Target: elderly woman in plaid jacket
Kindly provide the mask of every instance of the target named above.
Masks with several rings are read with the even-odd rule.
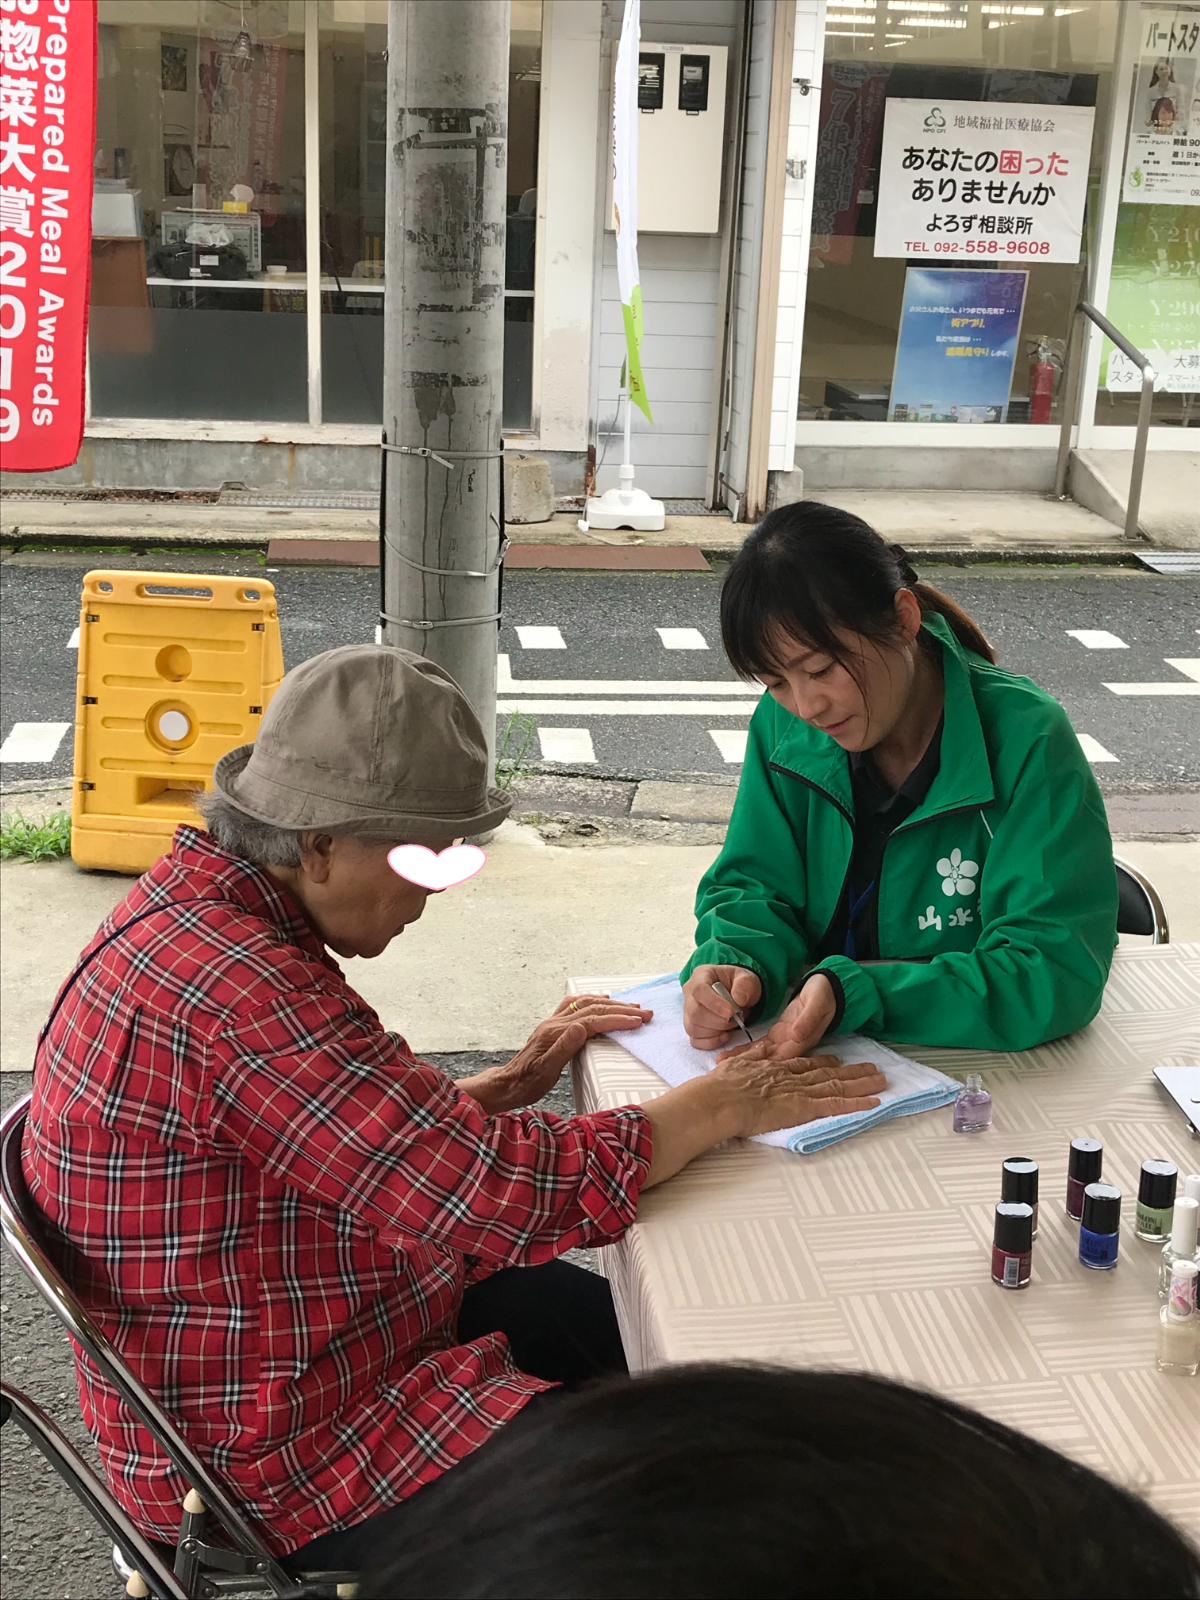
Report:
[[[39,1046],[23,1161],[30,1193],[60,1238],[64,1262],[89,1310],[258,1525],[268,1548],[297,1567],[352,1567],[406,1501],[559,1386],[625,1366],[605,1280],[555,1259],[571,1248],[613,1242],[634,1220],[639,1194],[718,1141],[866,1106],[879,1076],[832,1062],[729,1063],[645,1105],[568,1118],[530,1109],[592,1033],[640,1026],[650,1013],[597,995],[565,1001],[509,1063],[457,1082],[417,1058],[350,987],[332,955],[374,957],[421,915],[429,891],[389,868],[388,849],[404,841],[437,848],[498,826],[510,802],[488,784],[485,738],[458,685],[430,661],[386,647],[348,646],[313,658],[288,674],[264,717],[258,741],[222,758],[203,803],[208,832],[186,827],[104,923],[61,992]],[[149,1536],[174,1541],[185,1487],[131,1412],[83,1356],[76,1356],[81,1404],[114,1492]]]

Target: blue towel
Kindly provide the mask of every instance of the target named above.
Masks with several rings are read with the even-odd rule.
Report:
[[[854,1034],[828,1035],[816,1049],[847,1062],[871,1061],[887,1076],[888,1086],[877,1107],[863,1112],[818,1119],[807,1124],[756,1136],[756,1141],[804,1153],[816,1152],[880,1123],[952,1103],[962,1085],[944,1073],[903,1056],[876,1041]],[[704,1075],[715,1065],[717,1053],[695,1050],[683,1030],[683,996],[678,973],[671,973],[613,996],[654,1010],[653,1020],[638,1030],[612,1033],[612,1038],[674,1087]],[[768,1031],[769,1023],[751,1025],[749,1031],[755,1039]]]

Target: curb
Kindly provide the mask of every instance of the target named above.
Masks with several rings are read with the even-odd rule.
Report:
[[[342,537],[283,540],[232,530],[215,540],[198,541],[189,533],[101,530],[82,532],[51,531],[23,533],[18,525],[0,534],[0,544],[7,552],[91,550],[139,554],[160,551],[205,555],[225,552],[259,554],[276,566],[353,566],[377,568],[378,561],[366,559],[368,550],[374,551],[375,540]],[[1135,569],[1139,567],[1139,548],[1059,546],[1040,548],[930,545],[905,547],[913,563],[962,567],[978,565],[1029,566],[1103,566]],[[520,547],[546,553],[547,558],[534,566],[523,560],[511,570],[603,570],[613,563],[612,551],[641,552],[639,566],[655,551],[696,552],[707,561],[729,562],[741,547],[741,539],[719,544],[703,541],[688,545],[673,543],[597,547],[597,566],[592,569],[579,553],[590,547],[576,545]],[[288,559],[287,546],[292,543],[305,548],[300,559]],[[511,525],[511,545],[520,545],[519,525]],[[559,564],[550,553],[560,549],[571,554]],[[353,558],[337,555],[348,546],[353,550]],[[327,559],[313,549],[328,546]],[[639,570],[631,561],[627,570]]]

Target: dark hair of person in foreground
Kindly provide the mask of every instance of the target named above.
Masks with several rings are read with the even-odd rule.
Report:
[[[723,646],[730,662],[741,677],[754,678],[777,670],[776,651],[790,637],[847,666],[847,650],[837,630],[859,635],[882,647],[891,644],[897,631],[895,596],[902,587],[911,590],[924,614],[941,614],[962,646],[992,663],[996,655],[977,623],[956,602],[916,576],[902,547],[889,544],[871,526],[851,512],[816,501],[803,501],[769,511],[747,537],[729,569],[722,588],[720,611]]]
[[[863,1374],[736,1367],[682,1368],[610,1382],[542,1403],[417,1497],[398,1528],[403,1548],[379,1550],[375,1577],[366,1573],[362,1600],[428,1600],[432,1597],[559,1597],[582,1600],[634,1597],[1034,1597],[1153,1597],[1157,1600],[1200,1596],[1200,1554],[1142,1500],[1018,1432],[933,1395]]]

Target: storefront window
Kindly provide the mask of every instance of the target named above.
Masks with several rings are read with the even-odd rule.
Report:
[[[307,417],[304,288],[305,241],[303,3],[297,0],[99,0],[99,66],[90,349],[92,414],[108,417],[298,420]]]
[[[388,0],[321,0],[319,81],[321,172],[322,365],[323,419],[328,422],[382,424],[385,199],[386,179],[386,61]]]
[[[1051,108],[1096,107],[1090,154],[1088,213],[1094,213],[1119,9],[1103,0],[1010,4],[968,0],[829,0],[798,416],[806,420],[1047,422],[1059,420],[1058,373],[1085,268],[1088,229],[1078,264],[1046,262],[1020,253],[1020,239],[998,240],[999,258],[987,255],[992,239],[972,236],[970,258],[938,261],[936,239],[921,254],[877,256],[876,241],[885,105],[892,98]],[[985,302],[963,310],[992,314],[1015,284],[1024,297],[1019,330],[1011,318],[1017,356],[996,405],[951,406],[934,394],[892,394],[906,306],[948,312],[955,308],[955,279],[939,294],[940,273],[973,273],[973,298]],[[964,323],[962,354],[981,355]],[[909,267],[928,269],[922,285],[906,279]],[[949,118],[944,142],[953,160],[954,122]],[[951,173],[929,173],[935,194]],[[979,278],[990,271],[1008,275],[1003,283]],[[968,226],[961,216],[953,225],[955,232]]]
[[[305,0],[99,0],[100,41],[90,357],[92,416],[280,421],[309,421],[306,238],[305,116],[316,116],[319,128],[320,299],[321,421],[380,425],[382,412],[388,0],[311,0],[317,21],[318,77],[315,104],[305,105]],[[512,0],[511,17],[504,423],[510,431],[530,428],[533,408],[533,327],[542,0]]]
[[[320,0],[320,93],[323,419],[328,422],[381,424],[382,414],[386,126],[386,49],[388,0]],[[509,93],[508,214],[505,326],[504,426],[512,431],[529,428],[532,414],[532,352],[537,151],[541,46],[541,0],[513,0],[511,24]]]
[[[1186,427],[1200,424],[1200,409],[1194,406],[1200,387],[1200,6],[1142,5],[1122,171],[1122,200],[1118,208],[1107,315],[1152,361],[1164,387],[1154,395],[1151,419],[1155,425]],[[1098,426],[1136,425],[1141,385],[1141,374],[1105,342],[1095,414]]]

